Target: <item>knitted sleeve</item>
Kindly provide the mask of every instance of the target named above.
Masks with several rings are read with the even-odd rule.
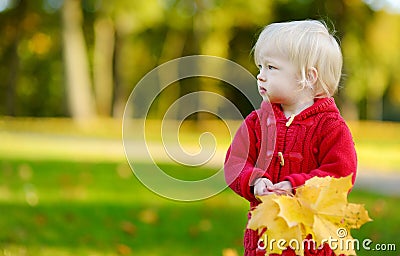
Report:
[[[271,179],[271,177],[262,169],[257,167],[256,164],[259,152],[259,147],[260,139],[258,135],[261,131],[257,112],[253,111],[244,121],[236,133],[227,153],[224,166],[225,178],[227,183],[232,190],[249,201],[253,201],[256,200],[254,196],[251,188],[254,182],[257,178],[264,177]]]
[[[316,157],[318,163],[318,167],[306,173],[300,173],[288,175],[285,179],[290,181],[293,187],[297,187],[304,184],[305,181],[315,176],[323,177],[330,176],[338,178],[347,176],[352,174],[352,182],[354,183],[356,177],[357,161],[356,153],[352,136],[349,129],[342,118],[339,118],[335,120],[327,120],[318,131],[320,136],[316,136],[317,141],[311,150]]]

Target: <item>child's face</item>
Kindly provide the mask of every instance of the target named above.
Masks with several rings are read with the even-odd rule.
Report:
[[[296,66],[290,61],[288,57],[281,53],[274,47],[270,46],[268,47],[264,47],[260,52],[260,56],[258,65],[259,69],[259,73],[257,76],[257,81],[259,92],[263,99],[264,100],[268,100],[272,103],[277,103],[285,105],[294,103],[299,100],[299,92],[301,88],[299,84],[299,77]]]

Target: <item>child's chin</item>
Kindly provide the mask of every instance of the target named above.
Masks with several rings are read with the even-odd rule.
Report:
[[[261,96],[263,101],[270,102],[271,102],[269,98],[266,96],[263,95]]]

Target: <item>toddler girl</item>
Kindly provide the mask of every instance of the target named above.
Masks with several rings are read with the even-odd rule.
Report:
[[[257,79],[257,88],[263,100],[260,108],[248,115],[238,130],[227,153],[224,168],[226,180],[232,190],[249,201],[251,210],[260,203],[255,196],[272,193],[281,194],[295,193],[296,188],[304,184],[306,180],[316,176],[322,177],[326,176],[343,177],[353,174],[353,184],[356,176],[356,153],[352,136],[332,97],[337,89],[341,78],[342,56],[340,47],[335,39],[329,32],[325,24],[314,20],[305,20],[270,24],[261,33],[254,47],[255,62],[259,68]],[[246,229],[244,239],[245,255],[256,255],[259,237],[256,231]],[[305,255],[335,255],[326,243],[321,249],[305,248]],[[294,250],[287,248],[281,255],[295,255]]]

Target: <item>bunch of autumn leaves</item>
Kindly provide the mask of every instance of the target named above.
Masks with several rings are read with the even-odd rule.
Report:
[[[271,241],[304,241],[310,233],[314,242],[319,246],[328,239],[332,241],[336,241],[340,244],[345,244],[353,239],[350,234],[350,229],[357,229],[366,222],[371,221],[363,205],[358,204],[348,203],[347,199],[348,193],[352,186],[351,175],[343,178],[323,177],[325,178],[315,177],[309,180],[302,186],[297,188],[295,195],[278,196],[274,194],[258,197],[262,201],[251,213],[252,216],[248,224],[248,228],[258,230],[259,234],[266,237]],[[336,254],[355,255],[355,248],[345,248],[342,246],[336,246],[336,248],[332,248]],[[265,246],[267,256],[270,253],[281,253],[283,248],[276,246],[273,247]],[[295,250],[297,255],[304,255],[304,246],[296,246]]]

